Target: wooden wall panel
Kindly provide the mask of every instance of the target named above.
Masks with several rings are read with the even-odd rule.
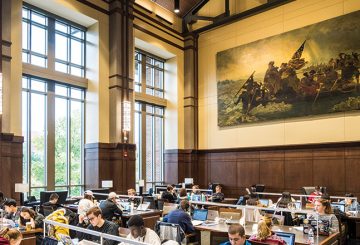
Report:
[[[236,178],[237,166],[236,161],[226,161],[221,163],[221,164],[216,160],[210,162],[211,174],[210,178],[211,182],[224,184],[223,185],[226,187],[236,187]]]
[[[264,184],[269,191],[282,190],[284,189],[284,160],[261,160],[259,165],[260,171],[259,183]]]
[[[85,188],[101,188],[101,181],[106,180],[113,180],[113,186],[112,190],[121,193],[126,193],[127,189],[135,187],[135,164],[136,160],[135,155],[135,145],[130,144],[102,143],[85,144]]]
[[[284,176],[285,186],[289,189],[294,190],[298,190],[302,187],[305,186],[313,186],[313,178],[312,180],[313,172],[313,160],[311,159],[307,159],[295,158],[291,159],[287,158],[284,163]]]
[[[260,172],[259,167],[259,160],[251,160],[253,159],[246,160],[242,159],[237,161],[237,181],[236,186],[239,187],[248,187],[255,183],[259,183],[259,177]]]
[[[360,142],[350,142],[348,143],[333,143],[317,145],[308,145],[269,147],[246,148],[187,151],[187,154],[193,155],[191,162],[186,163],[194,166],[184,165],[184,159],[178,159],[179,166],[178,171],[186,171],[182,169],[191,169],[193,177],[196,183],[201,185],[201,187],[207,187],[208,182],[218,182],[224,185],[224,192],[227,196],[236,197],[245,193],[245,187],[258,183],[266,185],[266,191],[290,191],[293,193],[301,193],[301,187],[319,185],[327,187],[329,193],[333,195],[343,195],[346,193],[351,192],[360,198]],[[178,180],[167,183],[184,182],[179,173]],[[165,161],[165,166],[172,167],[170,163]],[[177,171],[172,168],[165,171]],[[172,176],[176,175],[172,172]],[[187,166],[182,168],[182,165]]]
[[[339,192],[345,189],[345,166],[343,158],[335,159],[329,158],[331,159],[314,159],[313,170],[313,177],[314,185],[325,186],[327,187],[328,192]]]

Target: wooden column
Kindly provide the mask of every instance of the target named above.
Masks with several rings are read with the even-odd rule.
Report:
[[[133,22],[133,8],[134,0],[112,0],[110,4],[109,26],[110,54],[109,98],[110,102],[110,143],[103,143],[87,144],[85,147],[85,184],[86,188],[100,188],[102,180],[113,180],[113,190],[119,193],[125,193],[127,189],[135,187],[135,145],[133,144],[133,134],[134,96],[133,87],[134,45]],[[131,105],[131,110],[130,114],[131,128],[126,141],[123,133],[124,125],[124,120],[123,101],[130,101]]]

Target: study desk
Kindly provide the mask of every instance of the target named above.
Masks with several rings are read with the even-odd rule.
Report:
[[[36,234],[41,233],[43,233],[43,229],[41,228],[36,228],[38,229],[33,229],[29,231],[21,231],[22,237],[23,235],[23,241],[22,239],[21,245],[36,245]]]
[[[195,226],[196,230],[200,231],[201,237],[201,244],[211,244],[211,232],[220,233],[227,233],[229,225],[222,223],[223,224],[209,225],[203,225]],[[308,245],[308,239],[307,235],[291,226],[273,226],[271,231],[277,232],[275,231],[293,233],[295,234],[295,243],[298,245]],[[339,235],[339,233],[335,233],[329,236],[314,236],[315,244],[324,245],[328,245],[332,244],[336,242]],[[244,227],[245,229],[245,233],[247,238],[256,232],[252,230],[253,224],[248,224]]]
[[[348,224],[348,233],[350,238],[355,239],[360,239],[360,212],[355,213],[357,214],[346,216],[347,217],[342,217],[342,221]]]
[[[161,219],[160,218],[162,214],[162,211],[160,210],[155,209],[151,209],[146,211],[141,211],[135,210],[132,212],[123,212],[122,215],[121,220],[122,218],[122,225],[123,227],[127,227],[127,222],[132,216],[136,215],[140,215],[143,219],[146,227],[153,229],[154,229],[156,222]]]

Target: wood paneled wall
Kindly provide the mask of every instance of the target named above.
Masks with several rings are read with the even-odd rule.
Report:
[[[194,178],[196,184],[206,187],[209,182],[214,182],[224,184],[224,191],[227,196],[237,197],[245,193],[245,188],[257,183],[266,185],[266,191],[271,192],[276,192],[289,191],[292,193],[300,193],[301,186],[313,186],[315,185],[326,186],[330,195],[343,195],[346,193],[351,192],[360,198],[360,143],[356,142],[344,143],[313,145],[267,147],[192,151],[188,150],[169,150],[165,152],[165,182],[170,183],[183,182],[185,176]]]
[[[19,136],[14,136],[13,134],[5,133],[0,133],[0,190],[8,197],[12,197],[18,200],[20,199],[19,193],[15,193],[15,183],[22,183],[22,172],[23,150],[23,137]]]
[[[135,161],[136,163],[135,153],[136,145],[132,144],[118,143],[94,143],[85,145],[85,189],[96,188],[101,188],[101,181],[106,180],[113,180],[113,186],[112,190],[118,193],[126,193],[127,189],[135,187]]]

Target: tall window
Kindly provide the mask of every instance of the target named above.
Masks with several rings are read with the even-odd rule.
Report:
[[[164,105],[163,101],[164,93],[164,61],[146,53],[139,51],[135,51],[135,89],[136,93],[135,114],[135,142],[137,146],[137,162],[136,166],[137,174],[137,179],[144,179],[146,182],[146,190],[155,185],[163,183],[163,159],[164,145],[163,141],[164,137]]]
[[[60,72],[69,74],[80,77],[85,77],[85,32],[83,28],[70,24],[63,20],[59,20],[52,16],[48,16],[37,10],[33,10],[28,6],[23,6],[22,29],[22,35],[23,39],[22,44],[23,52],[22,59],[24,63],[28,63]]]
[[[84,123],[84,90],[39,79],[25,76],[23,79],[22,105],[23,109],[23,125],[24,145],[23,176],[24,182],[30,183],[31,189],[31,195],[38,196],[39,192],[47,189],[49,181],[52,182],[57,190],[69,190],[71,195],[80,195],[83,182],[82,169],[83,165]]]
[[[47,190],[68,190],[71,195],[80,195],[83,186],[84,124],[84,112],[85,90],[78,85],[85,83],[85,45],[86,29],[82,27],[29,5],[24,5],[23,10],[22,32],[23,38],[22,46],[23,50],[23,68],[26,64],[23,77],[22,102],[22,126],[24,139],[23,180],[30,184],[30,194],[38,196],[40,191]]]

